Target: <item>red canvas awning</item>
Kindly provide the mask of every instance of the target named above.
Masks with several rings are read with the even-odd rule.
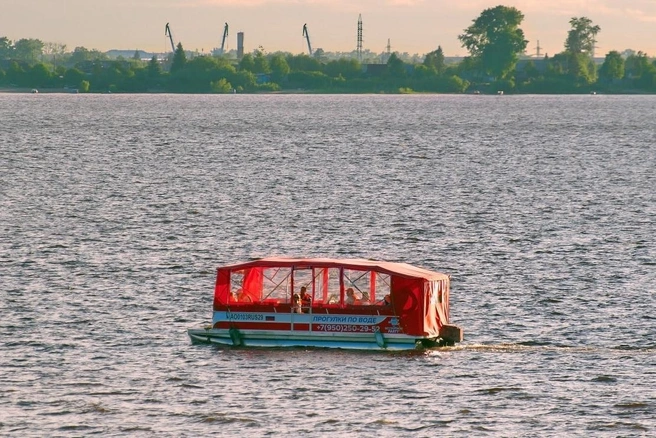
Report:
[[[404,263],[379,261],[364,259],[347,259],[313,258],[308,259],[296,258],[270,257],[223,266],[218,269],[227,269],[231,271],[255,267],[293,267],[297,268],[305,266],[309,266],[317,268],[340,268],[360,270],[373,269],[390,275],[427,280],[444,280],[449,278],[447,274],[432,271]]]

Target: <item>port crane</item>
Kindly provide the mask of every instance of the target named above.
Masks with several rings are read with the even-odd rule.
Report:
[[[302,36],[306,38],[309,54],[311,57],[313,53],[310,41],[310,37],[307,28],[307,24],[304,24],[303,28],[303,32]]]
[[[225,43],[228,36],[228,30],[229,28],[228,23],[225,23],[224,29],[221,46],[220,51],[220,55],[224,55]]]
[[[176,50],[169,24],[168,22],[165,27],[165,36],[169,38],[173,53]]]

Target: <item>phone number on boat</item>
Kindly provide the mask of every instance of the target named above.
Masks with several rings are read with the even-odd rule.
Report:
[[[374,333],[380,330],[379,329],[378,326],[370,325],[358,325],[336,324],[318,324],[312,328],[317,331],[338,332],[353,332]]]

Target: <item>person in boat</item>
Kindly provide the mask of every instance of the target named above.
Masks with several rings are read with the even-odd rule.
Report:
[[[377,304],[383,306],[391,306],[391,298],[389,294],[388,294],[384,296],[384,297],[381,301],[377,301]]]
[[[355,294],[353,288],[351,288],[349,287],[346,291],[346,295],[345,304],[349,305],[353,305],[356,304],[356,299]]]
[[[239,289],[238,293],[237,294],[237,301],[242,302],[253,302],[253,300],[251,296],[242,289]]]
[[[312,300],[311,296],[307,293],[307,289],[305,285],[300,288],[300,295],[301,301],[303,306],[310,306]]]
[[[232,301],[239,302],[252,302],[252,298],[246,293],[244,291],[242,288],[240,288],[230,294],[232,295]]]
[[[291,309],[292,313],[303,313],[302,308],[302,303],[300,295],[296,293],[293,294],[292,303],[292,307]]]
[[[369,294],[367,291],[363,291],[362,294],[362,298],[359,302],[359,304],[364,305],[370,305],[371,303],[370,299]]]

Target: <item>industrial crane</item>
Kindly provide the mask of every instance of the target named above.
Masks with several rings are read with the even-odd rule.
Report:
[[[223,55],[224,53],[225,43],[228,36],[228,28],[229,28],[227,23],[225,23],[224,31],[220,50],[220,54]]]
[[[168,22],[165,27],[165,36],[169,37],[173,53],[176,50],[171,31],[169,24]]]
[[[308,47],[309,54],[311,57],[313,53],[311,45],[310,40],[309,34],[307,28],[307,24],[304,24],[303,29],[303,37],[305,37],[306,38]]]

